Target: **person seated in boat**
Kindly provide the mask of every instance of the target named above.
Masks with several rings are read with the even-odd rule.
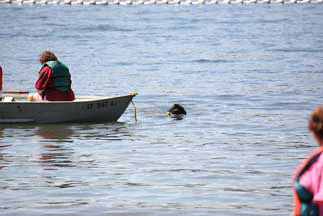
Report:
[[[294,173],[293,178],[294,205],[293,216],[312,215],[323,215],[323,151],[323,106],[318,106],[311,114],[308,123],[308,128],[312,134],[317,143],[319,147],[310,154],[297,168]]]
[[[74,93],[71,87],[71,75],[67,66],[58,60],[54,53],[50,51],[45,51],[40,54],[39,61],[42,66],[41,70],[40,70],[38,79],[35,84],[35,86],[37,93],[33,95],[28,96],[28,101],[74,101],[75,97]]]

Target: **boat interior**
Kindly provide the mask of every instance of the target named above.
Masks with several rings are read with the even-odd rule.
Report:
[[[3,102],[7,103],[8,102],[29,102],[34,103],[34,101],[28,101],[28,95],[5,95],[7,96],[2,96],[0,101]],[[105,96],[76,96],[75,100],[71,102],[88,101],[104,99],[109,98]],[[66,102],[70,102],[68,101],[63,101]],[[44,101],[42,102],[47,102],[45,101]]]

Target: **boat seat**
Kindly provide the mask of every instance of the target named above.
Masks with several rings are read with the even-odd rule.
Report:
[[[1,101],[4,102],[11,102],[15,101],[15,98],[14,97],[6,96],[4,97],[3,97]]]

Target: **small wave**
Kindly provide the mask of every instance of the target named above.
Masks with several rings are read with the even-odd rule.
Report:
[[[127,186],[141,187],[145,186],[149,186],[151,185],[141,183],[127,182],[126,185]]]
[[[283,19],[266,19],[260,20],[257,22],[262,23],[275,23],[273,24],[280,23],[284,23],[289,21],[289,19],[285,18],[281,18]]]
[[[102,24],[101,25],[97,25],[82,27],[78,30],[80,30],[84,32],[128,32],[132,31],[131,29],[123,28],[118,27],[118,26]]]
[[[308,48],[310,49],[303,48],[305,49],[290,48],[292,49],[285,48],[287,49],[273,49],[272,51],[280,52],[289,53],[303,53],[301,52],[306,53],[322,53],[323,51],[322,49],[312,49]]]
[[[192,188],[206,187],[209,185],[201,183],[196,183],[198,184],[187,184],[183,185],[183,187]]]
[[[48,205],[52,205],[67,206],[72,206],[85,205],[89,204],[89,202],[82,200],[72,200],[68,201],[54,201],[44,202],[40,204]]]
[[[245,188],[223,188],[223,191],[234,192],[250,192],[257,191],[255,189],[247,188],[243,189]]]
[[[74,183],[72,182],[70,183],[64,183],[51,185],[50,187],[61,188],[70,188],[77,187],[78,183]]]
[[[23,38],[32,38],[30,39],[39,38],[46,38],[50,36],[51,32],[45,32],[39,33],[41,32],[35,32],[31,34],[29,34],[21,32],[9,32],[5,33],[2,33],[0,34],[0,38],[8,38],[12,39]]]
[[[303,106],[309,104],[311,103],[306,101],[299,102],[295,101],[296,102],[292,101],[287,101],[283,102],[283,101],[281,102],[275,102],[271,103],[269,107],[287,107],[292,108],[299,109],[300,106]]]
[[[202,172],[205,170],[197,169],[182,169],[178,168],[180,169],[156,169],[149,171],[149,173],[160,172],[191,172],[193,173],[198,172]]]
[[[215,59],[217,60],[211,59],[196,59],[198,60],[193,60],[190,62],[197,63],[226,63],[230,62],[230,61],[222,59]]]

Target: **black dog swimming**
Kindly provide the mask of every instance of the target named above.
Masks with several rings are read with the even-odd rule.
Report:
[[[182,106],[178,104],[174,104],[168,111],[166,114],[167,115],[171,116],[173,118],[177,119],[181,119],[187,114],[185,110]]]

